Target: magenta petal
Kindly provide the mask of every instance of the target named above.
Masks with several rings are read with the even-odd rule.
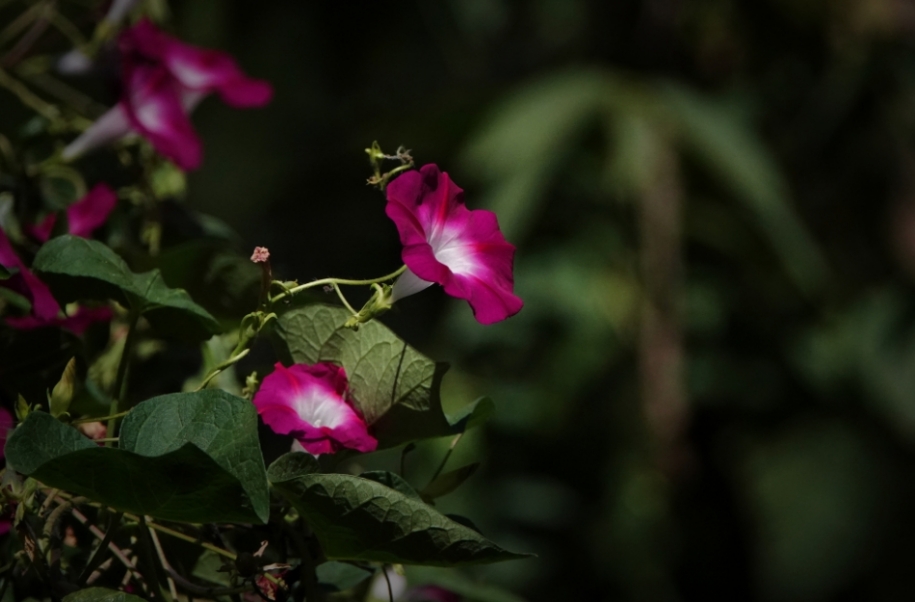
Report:
[[[89,237],[95,229],[104,224],[117,202],[117,195],[111,187],[104,183],[99,183],[94,187],[82,198],[67,208],[68,229],[71,234],[82,237]]]
[[[205,93],[218,92],[226,103],[235,107],[252,107],[266,105],[272,98],[273,90],[269,83],[247,77],[231,56],[223,52],[195,47],[180,41],[160,31],[149,21],[144,19],[135,26],[122,34],[120,42],[122,53],[129,54],[136,52],[153,61],[161,61],[172,77],[184,88]]]
[[[14,421],[11,413],[4,408],[0,407],[0,459],[5,458],[5,445],[9,432],[14,427]]]
[[[127,87],[123,103],[132,127],[146,137],[159,152],[172,160],[182,169],[191,170],[199,167],[202,159],[202,151],[201,144],[182,105],[181,98],[181,90],[175,81],[163,67],[143,64],[124,69],[128,74]]]
[[[163,53],[164,63],[174,77],[186,88],[204,92],[216,91],[227,104],[238,108],[261,106],[268,103],[272,99],[273,90],[268,82],[249,78],[239,69],[234,59],[226,53],[217,51],[197,48],[173,39],[168,42]]]
[[[45,242],[49,239],[57,220],[57,213],[50,213],[41,222],[33,226],[24,226],[24,228],[30,236],[41,242]]]
[[[97,322],[108,321],[113,318],[113,312],[109,307],[87,308],[80,307],[72,316],[61,317],[57,316],[49,320],[39,318],[33,315],[18,317],[12,317],[6,318],[7,325],[18,330],[31,330],[49,327],[60,327],[70,331],[79,336],[83,335],[90,326]]]
[[[86,238],[90,236],[94,230],[104,224],[117,202],[117,195],[111,187],[104,183],[99,183],[80,199],[66,209],[69,233]],[[27,229],[30,235],[37,240],[44,242],[48,240],[58,217],[53,213],[44,218],[40,223]]]
[[[345,371],[336,365],[324,362],[313,365],[297,364],[287,368],[280,363],[276,363],[274,372],[265,378],[253,400],[254,405],[263,420],[271,429],[280,434],[291,434],[298,440],[306,451],[316,455],[336,452],[343,447],[365,452],[375,450],[378,442],[370,435],[363,419],[346,399],[347,383]]]
[[[461,596],[439,586],[433,585],[427,585],[411,589],[407,596],[408,602],[460,602]]]
[[[15,252],[5,233],[0,229],[0,265],[9,268],[15,268],[19,270],[19,274],[13,278],[20,280],[32,304],[32,314],[37,318],[43,320],[50,320],[56,317],[60,311],[60,307],[51,293],[48,287],[29,270]]]
[[[160,30],[147,18],[143,18],[132,27],[122,31],[118,39],[118,45],[122,55],[139,55],[152,61],[160,60],[169,42],[172,38]]]
[[[54,298],[49,289],[41,280],[30,271],[23,269],[21,274],[31,294],[32,308],[32,313],[35,317],[46,320],[54,319],[60,312],[60,306]]]
[[[491,324],[516,314],[524,304],[513,292],[513,260],[515,247],[506,241],[499,228],[495,214],[485,210],[468,210],[463,202],[463,191],[434,165],[426,165],[419,170],[405,173],[388,185],[386,213],[395,222],[404,248],[402,254],[403,262],[419,279],[440,284],[448,295],[468,300],[478,321],[484,324]]]

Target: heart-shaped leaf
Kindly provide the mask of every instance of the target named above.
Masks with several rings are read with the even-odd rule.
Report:
[[[222,468],[240,482],[251,503],[250,508],[265,523],[269,516],[269,498],[266,475],[257,432],[257,413],[251,402],[220,390],[209,389],[191,393],[175,393],[161,396],[139,403],[124,420],[120,433],[120,447],[148,457],[154,457],[172,452],[189,443],[202,450]]]
[[[485,538],[479,533],[450,519],[421,501],[371,480],[349,475],[312,473],[292,477],[282,481],[271,481],[272,486],[289,500],[315,533],[327,559],[354,560],[439,566],[454,566],[487,563],[524,558],[525,555],[508,552]],[[270,475],[291,474],[281,465],[294,460],[288,454],[278,459],[271,468]]]
[[[449,418],[443,411],[439,394],[441,380],[447,368],[446,364],[436,363],[409,346],[381,323],[374,321],[364,324],[357,332],[343,326],[351,314],[345,309],[329,305],[313,304],[287,312],[279,318],[276,331],[279,337],[278,354],[287,363],[315,363],[321,361],[330,361],[342,366],[346,372],[354,404],[358,407],[379,443],[379,448],[391,447],[413,440],[454,434],[482,422],[492,409],[491,402],[472,404],[463,410],[460,416]]]
[[[139,275],[132,272],[122,258],[101,242],[68,235],[53,238],[41,247],[33,263],[33,269],[41,274],[58,300],[64,303],[80,300],[116,300],[123,305],[140,311],[160,334],[190,340],[203,340],[220,331],[218,323],[208,312],[194,302],[184,290],[168,288],[157,269]]]
[[[171,520],[194,522],[266,522],[269,512],[266,476],[258,444],[256,414],[251,403],[218,390],[168,395],[142,402],[125,419],[121,429],[120,448],[101,448],[71,427],[42,412],[33,412],[9,437],[6,447],[7,462],[17,470],[48,485],[76,493],[121,510]]]

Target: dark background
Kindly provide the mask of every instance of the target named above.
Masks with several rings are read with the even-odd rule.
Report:
[[[304,281],[322,276],[374,277],[399,266],[397,233],[383,212],[383,196],[363,184],[370,171],[363,149],[376,139],[388,153],[403,143],[421,163],[435,162],[465,189],[468,206],[496,210],[507,237],[518,246],[514,281],[526,308],[507,322],[488,327],[476,324],[466,303],[449,299],[436,287],[401,302],[383,321],[428,355],[453,363],[445,383],[446,403],[458,406],[484,394],[494,398],[498,411],[487,427],[462,439],[452,465],[483,459],[483,467],[463,489],[441,501],[440,508],[472,517],[489,537],[514,550],[535,552],[537,559],[484,567],[472,574],[531,600],[899,600],[911,595],[915,502],[915,171],[915,6],[906,0],[463,0],[368,2],[184,0],[170,3],[172,31],[191,43],[231,51],[247,73],[273,82],[276,98],[264,109],[238,111],[210,97],[193,116],[206,149],[203,167],[189,177],[186,207],[224,219],[242,238],[239,250],[269,246],[278,277]],[[407,476],[422,482],[449,443],[441,440],[409,457]],[[645,358],[683,356],[683,369],[657,381],[673,383],[672,398],[655,386]],[[669,318],[654,337],[644,315],[656,306]],[[110,106],[117,92],[99,87],[94,98]],[[645,223],[652,198],[663,225]],[[396,454],[367,462],[395,465]],[[16,106],[6,94],[0,107]]]
[[[249,243],[269,246],[284,277],[373,276],[396,266],[399,245],[376,192],[362,185],[368,168],[362,150],[375,138],[389,151],[404,143],[421,163],[436,162],[466,189],[469,206],[496,208],[509,238],[518,246],[515,283],[527,306],[515,319],[487,328],[474,324],[468,307],[434,289],[405,301],[386,322],[421,349],[455,364],[445,386],[456,404],[486,393],[497,401],[497,415],[485,432],[462,442],[455,465],[481,457],[485,468],[443,506],[471,517],[497,542],[539,554],[539,559],[486,568],[484,576],[532,600],[821,599],[898,599],[910,591],[915,417],[915,352],[910,275],[915,264],[911,135],[915,120],[915,10],[907,1],[702,1],[464,0],[387,3],[228,2],[198,0],[174,4],[176,30],[187,40],[233,52],[247,71],[275,83],[277,99],[263,111],[235,112],[210,99],[195,118],[206,145],[206,166],[190,177],[188,204],[228,221]],[[628,181],[655,177],[621,130],[640,116],[652,129],[675,130],[678,93],[693,94],[709,115],[692,142],[672,144],[681,162],[685,271],[682,304],[688,409],[680,418],[685,459],[668,468],[644,413],[638,382],[640,265],[639,186]],[[791,270],[808,261],[809,249],[784,235],[794,211],[824,266],[816,276]],[[703,155],[703,137],[723,136],[724,157]],[[734,123],[733,132],[717,133],[720,122]],[[622,108],[604,106],[616,94]]]

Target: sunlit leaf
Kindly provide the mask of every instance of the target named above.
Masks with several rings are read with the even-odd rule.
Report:
[[[369,424],[381,447],[390,447],[412,440],[452,434],[482,422],[492,410],[492,401],[480,400],[463,409],[461,415],[450,419],[443,412],[439,395],[440,381],[448,366],[435,363],[408,345],[377,320],[363,325],[358,332],[343,326],[350,315],[344,308],[315,304],[287,312],[279,320],[276,330],[282,341],[277,352],[289,363],[311,363],[326,361],[337,363],[346,370],[353,401]]]

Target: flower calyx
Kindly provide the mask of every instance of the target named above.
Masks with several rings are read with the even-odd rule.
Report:
[[[372,296],[361,309],[347,320],[343,325],[347,328],[358,330],[359,326],[390,310],[394,303],[393,287],[386,284],[372,284],[374,292]]]

